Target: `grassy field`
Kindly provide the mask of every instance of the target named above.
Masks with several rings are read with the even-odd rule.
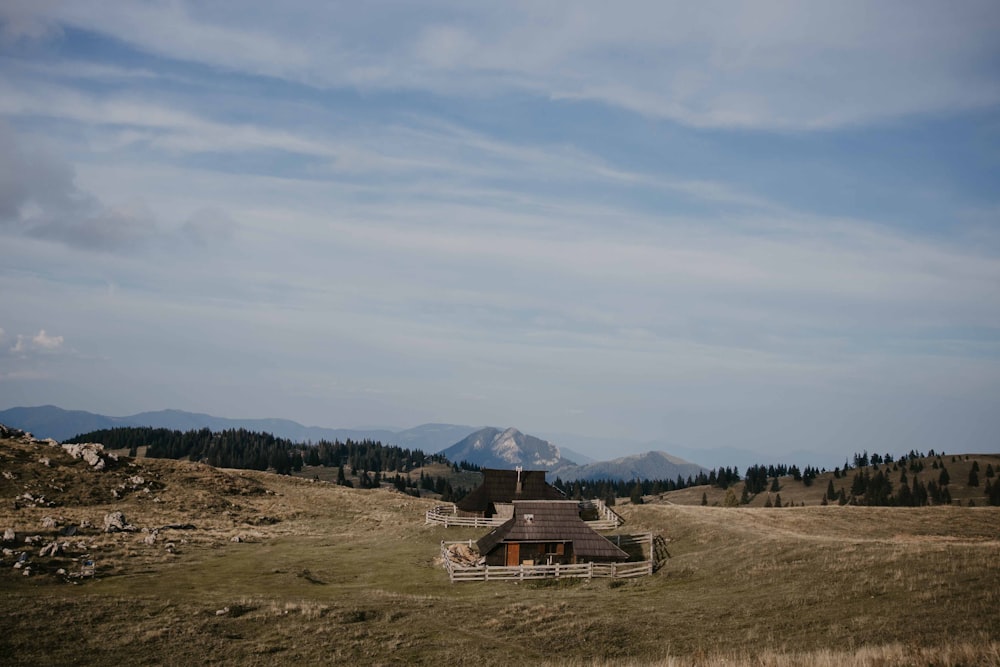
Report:
[[[628,532],[654,531],[668,537],[671,560],[654,576],[627,581],[450,584],[437,559],[439,541],[477,537],[483,532],[423,525],[423,512],[434,503],[383,490],[352,490],[328,483],[245,471],[220,471],[195,463],[143,459],[103,473],[52,454],[49,467],[37,463],[41,446],[0,443],[0,468],[13,478],[0,478],[0,530],[14,528],[18,541],[0,565],[0,661],[4,664],[245,664],[308,663],[500,665],[517,661],[546,664],[949,665],[1000,664],[1000,508],[952,506],[909,509],[820,506],[776,509],[685,506],[673,504],[619,505]],[[23,546],[24,536],[53,537],[55,528],[42,528],[46,516],[71,525],[86,519],[98,526],[71,538],[67,557],[39,558],[37,545]],[[195,529],[163,529],[150,545],[147,532],[105,534],[99,531],[105,514],[118,508],[140,529],[192,523]],[[96,562],[98,577],[73,583],[53,573],[58,566],[74,572],[84,551]],[[29,489],[34,497],[44,488],[55,507],[14,506],[14,498]],[[29,549],[33,575],[13,568],[14,554]],[[137,476],[145,481],[116,501],[110,493]]]

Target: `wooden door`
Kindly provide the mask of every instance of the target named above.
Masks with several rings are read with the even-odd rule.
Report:
[[[520,545],[516,543],[507,544],[507,549],[506,556],[507,554],[506,565],[509,566],[516,566],[520,564],[520,558],[519,549]]]

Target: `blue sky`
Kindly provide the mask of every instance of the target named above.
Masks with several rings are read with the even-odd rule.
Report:
[[[776,455],[788,451],[997,451],[1000,422],[1000,35],[1000,9],[994,2],[512,3],[14,2],[0,13],[0,407],[46,404],[116,415],[170,407],[233,417],[283,417],[322,426],[408,426],[434,421],[672,442],[695,448],[742,447]]]

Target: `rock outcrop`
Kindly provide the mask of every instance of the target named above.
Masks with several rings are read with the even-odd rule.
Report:
[[[127,532],[134,532],[138,530],[137,527],[128,523],[123,513],[119,510],[107,514],[104,518],[104,533]]]

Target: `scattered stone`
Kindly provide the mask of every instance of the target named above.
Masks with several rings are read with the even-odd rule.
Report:
[[[176,545],[172,542],[167,542],[164,547],[167,552],[171,553],[176,553]]]
[[[25,537],[25,544],[29,544],[41,543],[43,539],[40,535],[36,535],[32,536]]]
[[[57,527],[58,523],[56,519],[50,516],[47,516],[42,519],[42,527],[49,529]]]
[[[24,566],[22,561],[18,561],[14,563],[13,568],[16,569],[20,569]]]
[[[31,575],[31,571],[30,567],[25,567],[22,573],[23,576],[29,576]]]
[[[216,609],[215,615],[220,616],[226,615],[230,613],[230,608],[227,606],[221,609],[217,610]]]
[[[80,528],[89,528],[93,527],[93,525],[90,521],[85,519],[80,522],[79,527]]]
[[[40,457],[38,461],[38,463],[46,467],[50,467],[51,462],[49,458],[45,457]]]
[[[4,558],[13,556],[14,553],[12,549],[6,548],[2,548],[2,554]]]
[[[16,535],[15,531],[11,528],[7,528],[4,532],[3,538],[3,542],[7,543],[10,542],[14,542],[16,539]]]
[[[56,541],[54,541],[40,549],[39,556],[42,557],[55,557],[59,555],[63,552],[64,547]]]
[[[236,543],[240,543],[244,541],[244,540],[241,536],[237,535],[231,538],[230,541]]]
[[[104,518],[104,533],[127,532],[136,532],[138,528],[128,523],[123,513],[119,510],[107,514]]]
[[[56,572],[57,575],[64,576],[68,573],[67,572],[64,568],[59,568]]]
[[[3,477],[8,480],[11,480],[16,479],[16,474],[10,471],[3,471]]]
[[[153,529],[143,540],[144,543],[148,545],[152,545],[156,542],[158,535],[158,529]]]
[[[75,536],[77,532],[78,527],[74,525],[67,525],[59,530],[59,534],[64,537]]]
[[[140,476],[136,475],[128,478],[127,481],[133,488],[137,488],[143,485],[145,480]]]

